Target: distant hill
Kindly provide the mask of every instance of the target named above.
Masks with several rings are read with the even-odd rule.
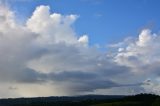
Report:
[[[148,94],[138,94],[140,95],[128,96],[119,96],[101,95],[90,95],[80,96],[76,96],[68,97],[70,96],[56,97],[46,97],[28,98],[20,98],[10,99],[12,98],[6,99],[0,99],[0,106],[160,106],[160,97],[156,95]]]

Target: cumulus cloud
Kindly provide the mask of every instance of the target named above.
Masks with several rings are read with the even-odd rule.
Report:
[[[99,52],[96,48],[92,47],[87,47],[89,40],[88,36],[84,35],[79,38],[77,34],[73,31],[72,25],[78,16],[72,14],[70,15],[62,15],[58,13],[50,13],[50,6],[40,6],[36,8],[31,17],[27,20],[26,25],[23,26],[16,23],[14,13],[7,8],[1,5],[0,14],[0,20],[1,24],[0,31],[0,59],[0,84],[6,86],[1,88],[2,91],[9,90],[5,92],[11,92],[9,96],[9,94],[4,95],[1,91],[0,94],[4,97],[32,96],[38,96],[61,95],[71,95],[81,93],[83,94],[84,91],[93,91],[96,89],[107,88],[119,86],[119,84],[113,81],[106,76],[110,75],[111,76],[116,74],[109,71],[118,71],[111,68],[113,67],[119,67],[120,72],[126,71],[128,67],[118,66],[116,65],[105,67],[106,64],[112,64],[112,62],[107,60],[107,58],[104,53]],[[31,90],[36,87],[40,90],[33,91]],[[47,92],[42,94],[42,90]],[[62,93],[57,93],[58,90]],[[15,88],[17,89],[10,89]]]
[[[152,84],[150,84],[148,85],[144,84],[145,86],[143,86],[145,90],[148,88],[149,88],[149,85],[151,85],[150,87],[149,91],[147,90],[147,92],[151,92],[157,93],[158,87],[151,87],[151,86],[156,85],[159,86],[159,85],[156,80],[156,84],[155,84],[155,80],[159,77],[159,70],[160,68],[158,64],[160,63],[159,54],[160,54],[159,50],[160,46],[159,41],[160,41],[160,37],[158,34],[154,33],[152,33],[150,29],[143,29],[139,35],[138,39],[134,39],[134,38],[128,42],[125,41],[121,43],[123,46],[121,45],[117,46],[119,51],[116,54],[114,58],[114,61],[123,66],[126,66],[131,67],[132,71],[136,75],[138,75],[134,77],[137,78],[139,76],[141,80],[147,79],[150,78],[153,80]]]
[[[140,34],[138,39],[133,40],[130,42],[124,42],[125,47],[120,47],[121,51],[118,52],[115,58],[115,61],[119,63],[120,64],[127,64],[127,62],[129,66],[135,66],[151,64],[155,62],[159,62],[159,53],[158,49],[160,45],[158,43],[160,39],[160,37],[156,34],[150,32],[152,31],[148,29],[144,29]],[[122,61],[123,59],[123,63]]]
[[[154,79],[153,76],[157,79],[160,74],[158,71],[159,69],[159,50],[158,52],[160,37],[156,34],[152,33],[150,29],[144,29],[140,34],[138,38],[133,38],[127,39],[119,43],[109,46],[112,48],[117,49],[117,51],[109,52],[102,52],[93,46],[88,45],[89,41],[89,37],[87,35],[83,35],[79,37],[73,29],[72,26],[78,17],[78,16],[73,14],[69,15],[64,15],[57,13],[50,13],[50,6],[42,6],[37,7],[30,18],[27,20],[25,25],[20,25],[15,21],[15,17],[14,13],[7,8],[3,6],[0,7],[0,56],[0,84],[4,86],[0,88],[0,93],[1,97],[40,96],[63,95],[70,95],[92,93],[98,93],[101,89],[103,92],[103,94],[116,94],[114,93],[121,90],[125,87],[128,89],[133,89],[134,93],[145,92],[147,91],[145,80],[151,77]],[[125,94],[130,94],[130,91],[125,90]],[[4,91],[9,93],[4,94]],[[37,88],[36,91],[33,89]]]
[[[72,15],[70,15],[64,16],[60,14],[56,13],[51,14],[50,11],[50,7],[48,6],[39,6],[39,8],[38,6],[29,20],[28,18],[27,25],[27,29],[28,27],[31,31],[36,33],[39,34],[39,39],[38,37],[37,42],[42,43],[48,44],[57,43],[61,43],[72,44],[77,43],[77,39],[76,35],[71,26],[77,18],[78,16],[70,14]]]
[[[79,42],[85,46],[87,46],[89,41],[88,36],[86,35],[84,35],[78,39]]]

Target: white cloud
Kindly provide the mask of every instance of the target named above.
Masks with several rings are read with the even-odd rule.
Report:
[[[156,80],[160,73],[157,71],[160,69],[159,65],[160,61],[160,53],[158,49],[160,48],[160,44],[159,43],[160,39],[159,35],[152,33],[148,28],[142,31],[137,39],[133,38],[128,39],[109,47],[116,47],[118,51],[108,52],[102,52],[93,46],[88,46],[89,40],[88,35],[83,35],[79,38],[75,31],[73,30],[72,26],[78,17],[77,15],[64,15],[57,13],[50,13],[50,6],[40,6],[36,8],[31,17],[27,20],[26,25],[22,26],[16,23],[14,13],[7,8],[1,5],[0,10],[0,72],[0,84],[5,86],[0,87],[0,93],[1,97],[40,96],[63,95],[85,94],[90,92],[97,93],[100,91],[106,92],[109,94],[114,94],[124,88],[129,89],[133,89],[135,94],[141,91],[147,91],[143,83],[147,78],[155,76]],[[127,94],[132,94],[127,89],[125,92]],[[38,89],[36,91],[32,91],[33,87]],[[9,92],[4,95],[4,91]],[[156,87],[157,89],[159,85]]]
[[[86,35],[81,36],[78,40],[79,42],[85,46],[87,46],[89,42],[88,36]]]
[[[159,41],[160,43],[160,36],[156,34],[151,32],[152,31],[148,29],[144,29],[139,35],[138,39],[131,40],[130,42],[126,42],[126,41],[123,42],[123,46],[121,45],[119,45],[118,50],[119,50],[115,56],[115,62],[123,66],[126,66],[131,67],[133,73],[134,73],[139,76],[135,76],[135,78],[141,77],[141,80],[147,79],[151,77],[151,78],[154,77],[153,80],[157,79],[159,76],[159,70],[160,68],[158,64],[160,63],[160,52],[159,50],[160,46]],[[157,93],[157,89],[158,91],[159,84],[157,84],[156,83],[156,87],[147,86],[143,86],[147,93],[148,92],[152,92],[159,94],[159,92]],[[154,84],[155,82],[154,81],[151,85],[155,84]]]
[[[74,21],[75,21],[78,16],[74,15],[70,15],[64,16],[60,14],[56,13],[50,14],[50,7],[48,6],[40,6],[38,7],[37,7],[32,16],[27,22],[27,26],[31,31],[36,33],[40,35],[39,36],[38,39],[37,39],[39,43],[47,44],[58,43],[62,43],[73,44],[77,43],[77,39],[76,35],[71,26]]]
[[[149,29],[145,29],[143,30],[142,31],[139,36],[139,39],[135,40],[133,40],[130,42],[125,43],[124,41],[124,43],[125,47],[121,47],[118,49],[123,49],[123,51],[117,53],[117,56],[115,57],[115,61],[119,63],[120,64],[126,64],[125,62],[127,62],[129,66],[130,65],[138,64],[135,66],[142,65],[138,63],[140,62],[146,64],[150,64],[156,62],[160,61],[159,60],[159,53],[158,49],[160,46],[158,43],[160,39],[160,37],[158,35],[154,34],[153,35]],[[123,60],[124,62],[122,62],[122,58]],[[129,60],[130,59],[132,60]]]
[[[152,38],[152,35],[150,30],[146,29],[144,29],[139,36],[139,38],[137,42],[137,45],[140,46],[148,46],[148,45],[150,42]]]
[[[56,13],[50,14],[48,6],[38,6],[31,17],[27,21],[26,26],[22,26],[16,23],[14,19],[14,13],[5,7],[1,7],[1,11],[0,20],[1,24],[0,37],[0,59],[0,84],[4,83],[4,87],[1,88],[1,91],[6,91],[10,93],[5,95],[1,92],[0,93],[4,97],[37,96],[63,95],[71,95],[80,93],[82,94],[86,91],[92,91],[96,89],[106,88],[115,86],[119,85],[115,82],[114,82],[108,78],[105,78],[108,73],[111,77],[112,73],[109,71],[114,66],[107,67],[103,67],[107,64],[111,64],[110,62],[106,61],[103,53],[99,52],[96,48],[92,47],[86,47],[89,41],[87,35],[82,36],[78,39],[77,35],[72,28],[72,24],[73,24],[77,17],[76,15],[66,15],[66,16]],[[127,68],[119,66],[113,65],[122,71],[127,69]],[[39,89],[35,91],[30,90],[35,87]],[[58,90],[59,92],[61,87],[61,93],[56,94]],[[101,70],[104,75],[102,77],[101,74]],[[44,92],[44,88],[46,92],[42,93],[42,89]],[[97,65],[101,63],[101,66]],[[99,84],[96,87],[96,83]],[[93,86],[87,86],[93,84]],[[17,89],[10,89],[15,88]]]

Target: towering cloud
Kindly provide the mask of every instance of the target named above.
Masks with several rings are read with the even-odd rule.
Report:
[[[143,92],[160,92],[156,90],[159,86],[159,59],[160,55],[159,51],[160,43],[159,45],[160,38],[157,34],[153,34],[149,29],[144,29],[140,34],[138,39],[132,38],[129,40],[125,40],[121,43],[115,44],[117,51],[113,52],[108,51],[102,52],[93,46],[88,45],[89,41],[89,38],[86,34],[79,37],[73,29],[72,26],[78,17],[77,15],[64,15],[57,13],[50,13],[50,6],[42,6],[36,8],[31,17],[27,20],[25,25],[20,25],[16,22],[14,13],[7,8],[3,6],[0,7],[0,77],[0,86],[0,93],[1,97],[39,96],[62,95],[69,95],[93,93],[114,94],[127,94]],[[151,89],[153,85],[156,88]]]

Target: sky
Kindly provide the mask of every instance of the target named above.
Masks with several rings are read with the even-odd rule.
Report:
[[[0,0],[0,80],[0,98],[30,97],[47,96],[66,96],[92,94],[119,95],[129,95],[141,93],[149,93],[160,94],[160,74],[159,70],[160,58],[160,36],[159,32],[160,26],[159,22],[160,16],[158,12],[160,1],[158,0],[80,0],[74,1],[76,0]]]

